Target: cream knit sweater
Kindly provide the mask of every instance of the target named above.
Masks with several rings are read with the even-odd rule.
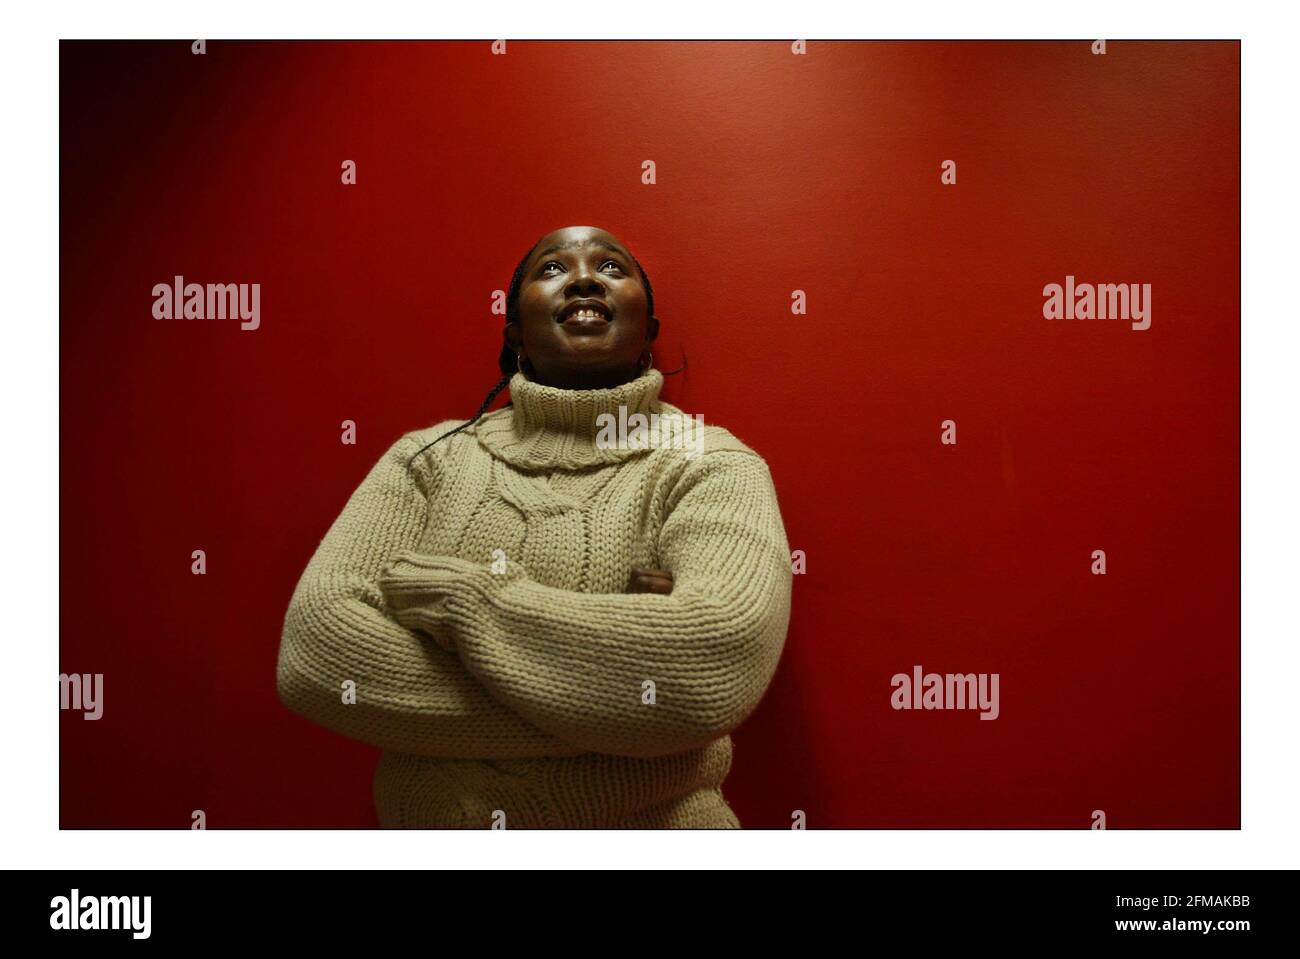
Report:
[[[733,758],[729,733],[756,707],[776,669],[788,626],[792,582],[789,549],[769,469],[758,455],[721,427],[705,426],[702,456],[681,448],[607,449],[597,443],[599,414],[682,413],[658,398],[664,378],[654,369],[614,389],[574,391],[543,386],[517,374],[510,383],[513,406],[488,415],[407,463],[419,448],[464,421],[450,420],[403,436],[368,473],[312,556],[288,606],[278,661],[278,691],[285,706],[338,733],[384,748],[373,783],[378,816],[384,827],[739,827],[720,790]],[[672,595],[626,593],[632,566],[668,569],[675,576]]]

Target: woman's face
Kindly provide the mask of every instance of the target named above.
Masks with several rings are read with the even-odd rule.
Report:
[[[541,239],[526,265],[518,299],[519,323],[507,325],[504,337],[512,350],[525,356],[534,380],[545,385],[571,389],[609,388],[627,382],[640,374],[640,358],[658,332],[658,319],[647,315],[647,297],[638,269],[624,247],[610,233],[593,227],[577,226],[556,230]]]

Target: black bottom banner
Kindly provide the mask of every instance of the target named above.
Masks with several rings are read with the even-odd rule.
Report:
[[[321,871],[45,871],[9,872],[4,906],[6,929],[20,938],[67,939],[92,949],[115,944],[146,947],[146,943],[208,947],[273,942],[297,946],[370,947],[427,945],[431,953],[453,945],[443,936],[488,931],[495,949],[516,938],[541,949],[541,938],[569,940],[577,927],[590,948],[666,949],[681,928],[717,927],[710,940],[735,946],[780,931],[844,935],[865,944],[884,938],[912,942],[922,956],[938,945],[1052,944],[1199,947],[1230,951],[1293,938],[1293,918],[1286,915],[1295,883],[1294,871],[669,871],[623,871],[604,877],[581,871]]]

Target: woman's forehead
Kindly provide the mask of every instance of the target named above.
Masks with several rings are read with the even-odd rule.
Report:
[[[538,243],[534,254],[535,258],[558,252],[586,247],[609,250],[626,256],[630,255],[614,236],[606,231],[592,228],[576,227],[555,231],[542,238]],[[576,234],[571,231],[583,231]]]

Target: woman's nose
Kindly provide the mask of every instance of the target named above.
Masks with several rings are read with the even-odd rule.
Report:
[[[584,294],[594,291],[604,289],[603,283],[598,274],[590,269],[585,265],[580,265],[574,269],[570,276],[570,281],[566,288],[566,292],[569,296]]]

